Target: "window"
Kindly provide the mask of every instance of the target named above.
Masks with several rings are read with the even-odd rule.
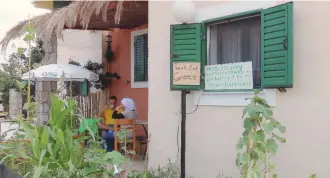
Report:
[[[132,46],[132,63],[131,61],[132,69],[131,81],[132,88],[145,88],[147,87],[148,77],[148,38],[147,29],[142,29],[144,30],[140,30],[132,32],[131,36]]]
[[[142,34],[144,35],[135,36],[134,39],[134,81],[137,82],[144,81],[148,81],[148,35],[146,34]]]
[[[177,86],[170,85],[172,90],[184,88],[194,90],[204,90],[204,86],[203,73],[205,65],[210,65],[252,61],[253,71],[253,80],[254,88],[288,88],[293,86],[293,2],[258,10],[252,10],[213,19],[205,20],[201,23],[173,25],[171,27],[171,62],[199,62],[201,65],[201,85]],[[171,76],[173,74],[171,68]]]
[[[259,88],[261,83],[260,78],[260,39],[261,41],[260,32],[260,24],[261,22],[260,15],[248,17],[242,19],[238,19],[230,22],[221,23],[217,24],[217,23],[209,25],[209,32],[210,30],[208,53],[208,60],[207,64],[210,65],[222,64],[252,61],[253,69],[253,83],[255,88]]]

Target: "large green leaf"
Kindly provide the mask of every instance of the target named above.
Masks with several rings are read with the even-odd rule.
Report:
[[[42,174],[44,167],[43,166],[39,166],[35,168],[34,173],[32,178],[40,178],[41,174]]]
[[[275,128],[272,124],[268,123],[263,123],[262,126],[263,124],[263,128],[266,133],[271,133],[274,129]]]
[[[25,25],[23,29],[24,29],[24,32],[25,30],[28,34],[32,34],[35,33],[34,26],[30,21],[29,24]]]
[[[277,152],[278,146],[276,142],[273,138],[269,139],[267,141],[267,148],[271,153],[275,154]]]
[[[254,124],[252,122],[249,118],[245,118],[247,119],[244,119],[244,128],[249,131],[253,128]]]
[[[74,149],[73,144],[73,135],[71,130],[70,129],[66,129],[65,132],[65,140],[66,146],[68,150],[72,150]]]
[[[64,146],[65,145],[64,134],[62,130],[60,129],[56,129],[56,133],[58,141]]]
[[[265,139],[265,135],[263,131],[262,130],[258,130],[253,136],[254,140],[259,142],[263,142]]]
[[[41,152],[39,160],[39,166],[41,166],[45,155],[46,155],[47,152],[44,148]]]
[[[23,129],[24,130],[25,138],[23,139],[32,140],[34,137],[34,133],[33,126],[32,126],[28,123],[24,121],[21,119],[18,120],[18,121],[20,125]]]
[[[48,138],[49,136],[48,131],[48,127],[44,127],[43,130],[41,137],[41,140],[40,145],[42,149],[46,149],[46,147],[48,143]]]
[[[256,105],[251,103],[252,104],[247,105],[243,112],[243,114],[244,116],[247,112],[249,116],[250,117],[254,118],[258,116],[258,112],[256,111],[258,111]]]
[[[105,159],[111,160],[111,163],[114,164],[118,165],[126,162],[127,160],[122,154],[116,151],[111,151],[113,152],[107,152],[105,155]]]
[[[35,34],[26,34],[23,40],[26,41],[31,41],[35,39]]]
[[[84,175],[86,176],[90,174],[95,173],[100,171],[100,168],[99,170],[95,164],[91,164],[87,166],[82,170],[84,171]]]

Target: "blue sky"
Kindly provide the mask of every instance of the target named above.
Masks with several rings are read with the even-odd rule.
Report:
[[[31,17],[49,12],[48,10],[41,9],[35,8],[31,2],[31,0],[3,0],[2,2],[1,0],[0,13],[0,39],[2,39],[10,28],[14,26],[18,23],[23,20],[28,19],[29,15]],[[7,55],[11,53],[16,51],[16,49],[14,46],[18,47],[25,44],[20,41],[21,40],[16,40],[13,45],[9,45],[5,55]],[[5,62],[4,60],[5,58],[4,54],[0,54],[0,63]]]

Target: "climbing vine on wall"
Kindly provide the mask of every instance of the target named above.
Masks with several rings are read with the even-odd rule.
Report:
[[[236,163],[239,168],[243,178],[258,178],[262,177],[267,178],[271,176],[275,178],[278,176],[273,173],[274,169],[274,165],[271,161],[270,157],[275,155],[278,149],[278,143],[286,143],[286,139],[280,135],[286,132],[286,128],[282,124],[273,117],[273,113],[269,105],[265,100],[258,96],[259,91],[255,91],[255,95],[252,99],[251,103],[247,105],[243,112],[243,119],[244,131],[237,145],[238,154],[237,155]]]

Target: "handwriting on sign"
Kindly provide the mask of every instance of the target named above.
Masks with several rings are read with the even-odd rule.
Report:
[[[217,90],[238,89],[253,89],[253,79],[252,66],[252,62],[242,62],[240,63],[236,63],[217,65],[213,65],[205,66],[205,89],[208,90]]]
[[[196,62],[176,62],[178,63],[173,63],[173,84],[176,85],[200,85],[200,63]]]

